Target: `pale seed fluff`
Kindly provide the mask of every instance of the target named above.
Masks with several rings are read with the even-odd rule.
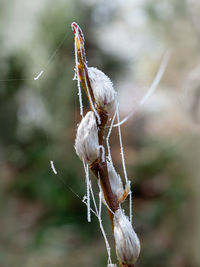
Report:
[[[118,199],[123,195],[124,191],[124,190],[121,178],[119,174],[117,174],[117,173],[112,163],[113,162],[111,162],[107,160],[108,175],[111,187],[113,194],[117,196]]]
[[[140,253],[140,243],[139,239],[132,226],[128,218],[121,209],[119,209],[115,212],[114,217],[114,235],[116,247],[116,251],[118,258],[121,263],[128,264],[130,265],[135,263]]]
[[[75,143],[75,149],[77,154],[80,158],[80,159],[89,164],[90,164],[98,158],[99,154],[99,153],[98,130],[95,116],[93,112],[89,111],[82,119],[82,120],[78,127],[77,132]]]
[[[88,69],[88,73],[90,82],[93,92],[95,100],[98,106],[99,106],[105,109],[105,110],[109,110],[113,105],[115,101],[116,96],[116,92],[113,87],[113,85],[111,81],[108,76],[107,76],[101,71],[96,68],[92,67],[89,67]]]

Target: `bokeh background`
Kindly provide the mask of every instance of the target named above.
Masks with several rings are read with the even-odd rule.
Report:
[[[105,0],[100,1],[90,0],[14,0],[6,1],[0,0],[0,267],[76,267],[80,266],[95,267],[106,266],[107,257],[104,242],[96,218],[92,217],[92,223],[87,223],[86,208],[81,200],[86,191],[82,164],[75,154],[73,145],[77,126],[80,119],[76,83],[73,79],[74,75],[74,60],[73,35],[70,24],[75,21],[81,26],[85,34],[88,64],[104,71],[113,81],[119,97],[121,117],[126,116],[134,107],[138,110],[134,115],[122,128],[123,139],[128,175],[132,181],[133,199],[133,223],[141,241],[142,251],[136,267],[200,267],[200,137],[200,2],[196,0]],[[164,53],[170,47],[172,52],[167,69],[157,90],[142,108],[137,108],[139,101],[148,89],[155,75]],[[113,158],[116,167],[123,177],[117,133],[114,129],[111,140]],[[105,210],[103,220],[108,237],[113,247],[112,233]],[[54,175],[50,167],[50,160],[54,161],[58,174]],[[39,81],[33,79],[41,70],[45,70]],[[84,96],[84,106],[88,105]],[[113,248],[113,261],[116,262]]]

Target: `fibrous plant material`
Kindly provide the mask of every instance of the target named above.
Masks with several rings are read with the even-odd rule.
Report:
[[[89,111],[82,119],[82,120],[78,127],[77,132],[75,143],[75,149],[77,154],[80,158],[82,160],[89,164],[93,162],[98,158],[100,149],[99,147],[98,134],[98,130],[96,122],[96,119],[94,114],[93,111]]]
[[[87,191],[87,195],[83,201],[88,206],[88,221],[91,221],[91,211],[96,215],[99,221],[100,228],[104,237],[108,255],[108,262],[107,266],[117,266],[111,262],[110,250],[110,246],[105,233],[101,217],[102,202],[106,205],[113,231],[115,242],[116,252],[120,266],[129,267],[133,267],[140,253],[140,243],[132,225],[132,202],[130,184],[127,176],[120,126],[118,128],[123,169],[126,184],[125,189],[120,176],[116,171],[113,165],[109,143],[109,139],[116,116],[119,124],[119,113],[117,100],[116,98],[117,94],[110,79],[101,71],[96,68],[88,67],[87,64],[84,43],[84,37],[82,31],[78,25],[74,22],[71,26],[75,36],[75,77],[78,83],[78,91],[80,106],[80,112],[82,119],[78,127],[75,143],[75,149],[77,154],[83,162],[86,177]],[[99,187],[99,207],[96,203],[92,188],[92,184],[89,175],[89,169],[93,172],[97,179]],[[91,111],[84,116],[81,94],[81,85],[87,95]],[[125,200],[128,195],[130,196],[130,218],[127,217],[121,207],[121,203]],[[105,136],[105,130],[109,117],[109,112],[114,109],[114,115],[109,128],[107,138]],[[90,198],[93,202],[96,210],[92,210],[90,206]],[[106,139],[107,150],[103,141]]]
[[[90,82],[94,96],[96,104],[103,109],[108,110],[112,107],[115,101],[116,93],[116,92],[113,87],[113,85],[111,81],[108,76],[107,76],[101,71],[96,68],[92,67],[89,67],[88,69],[88,73]]]
[[[114,236],[116,244],[116,250],[119,261],[123,263],[123,264],[127,264],[128,266],[136,262],[140,252],[140,242],[128,218],[121,209],[120,209],[115,212],[114,221]]]

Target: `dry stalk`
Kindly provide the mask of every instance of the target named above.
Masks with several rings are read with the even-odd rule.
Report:
[[[88,99],[90,105],[90,109],[93,110],[91,106],[95,106],[95,101],[88,74],[88,70],[87,65],[84,44],[84,37],[82,32],[79,26],[75,22],[72,26],[75,34],[79,64],[78,67],[78,77],[80,81],[82,86],[84,89]],[[97,178],[99,178],[106,202],[111,210],[114,212],[119,208],[119,203],[116,196],[113,194],[108,177],[107,162],[103,162],[101,152],[99,157],[94,163],[90,164],[90,168]],[[98,137],[99,141],[99,145],[103,146],[106,152],[104,141],[105,137],[104,132],[105,127],[107,123],[108,117],[108,112],[100,108],[97,108],[97,111],[100,118],[100,125],[97,119],[97,124],[99,128]],[[113,228],[113,214],[108,210],[110,220]],[[89,89],[89,95],[87,89]],[[90,93],[91,99],[89,96]],[[92,99],[92,104],[91,102]]]
[[[90,81],[88,72],[88,68],[86,59],[86,55],[84,45],[84,37],[81,29],[76,23],[72,23],[72,28],[74,32],[75,36],[75,45],[77,56],[77,78],[80,82],[88,98],[89,103],[91,111],[95,113],[96,117],[96,121],[98,128],[98,138],[99,146],[103,147],[103,150],[106,151],[105,142],[104,144],[105,136],[105,127],[107,123],[109,116],[108,112],[103,108],[96,103],[95,98]],[[114,215],[116,211],[120,209],[120,202],[116,195],[113,193],[109,179],[108,173],[108,169],[106,157],[106,154],[104,158],[102,156],[103,151],[101,149],[98,158],[90,164],[89,168],[100,181],[100,184],[103,192],[104,198],[107,204],[107,209],[112,227],[114,232]],[[120,261],[120,267],[134,267],[134,264],[127,264]],[[128,195],[126,194],[124,198]]]

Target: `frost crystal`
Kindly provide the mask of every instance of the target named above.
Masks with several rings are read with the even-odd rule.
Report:
[[[107,110],[109,110],[112,106],[115,100],[116,95],[116,91],[114,90],[113,85],[110,79],[101,71],[96,68],[92,67],[89,67],[88,69],[88,73],[91,85],[96,103],[97,103],[97,105]]]
[[[77,132],[75,143],[75,149],[77,154],[80,158],[82,160],[89,164],[96,160],[98,158],[99,154],[98,130],[97,127],[96,119],[94,113],[91,111],[86,114],[86,115],[82,120],[78,127]]]
[[[118,199],[123,195],[124,191],[123,185],[121,179],[120,175],[118,174],[117,174],[116,170],[115,170],[113,165],[112,162],[107,161],[108,174],[111,187],[113,194],[115,194],[116,195]]]
[[[115,212],[114,219],[114,235],[116,246],[116,252],[119,259],[121,263],[128,264],[134,264],[136,261],[140,253],[140,242],[128,218],[121,209],[119,209]]]

